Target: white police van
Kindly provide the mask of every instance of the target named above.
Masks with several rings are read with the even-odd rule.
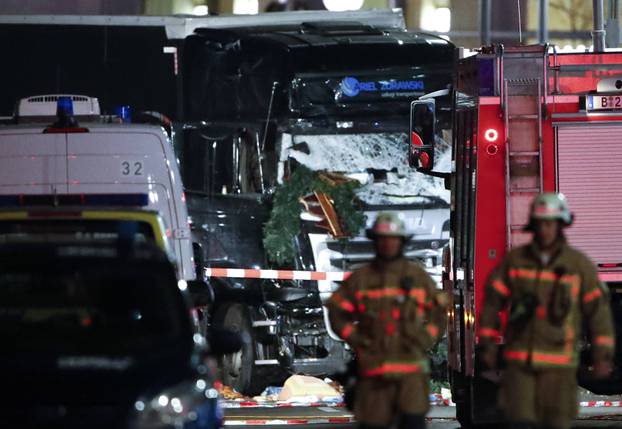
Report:
[[[140,124],[124,123],[116,116],[101,116],[98,99],[79,95],[44,95],[21,99],[17,105],[15,117],[0,128],[0,194],[5,205],[75,205],[120,206],[157,211],[162,216],[177,262],[179,279],[195,279],[195,273],[188,215],[178,165],[168,136],[160,126]]]

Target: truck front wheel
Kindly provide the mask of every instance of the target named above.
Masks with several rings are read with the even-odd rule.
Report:
[[[242,304],[236,303],[231,303],[224,305],[217,310],[215,316],[215,324],[219,325],[240,335],[242,339],[242,346],[241,351],[220,357],[220,370],[222,382],[226,385],[232,387],[237,391],[244,394],[253,395],[260,393],[261,386],[257,385],[257,379],[255,371],[256,342],[252,326],[248,308]]]

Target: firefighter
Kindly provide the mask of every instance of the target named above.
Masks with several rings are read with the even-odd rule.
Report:
[[[362,428],[387,428],[395,421],[399,421],[400,428],[417,429],[425,427],[425,415],[429,409],[429,363],[427,352],[436,342],[444,329],[446,309],[444,295],[436,289],[435,283],[421,266],[405,258],[403,254],[404,245],[411,237],[405,230],[403,222],[395,215],[381,212],[367,235],[374,240],[376,256],[372,263],[355,271],[332,296],[328,303],[329,314],[332,327],[356,352],[358,378],[355,390],[354,413]]]
[[[598,279],[596,268],[587,257],[567,244],[563,230],[572,224],[573,218],[563,194],[543,193],[535,198],[531,207],[528,229],[533,233],[532,243],[511,250],[489,277],[480,322],[479,333],[484,365],[496,369],[498,358],[497,342],[501,337],[501,310],[508,309],[502,357],[504,368],[499,397],[499,404],[511,426],[517,428],[570,428],[570,424],[577,412],[577,386],[576,373],[579,361],[577,348],[583,325],[587,327],[591,344],[594,377],[607,377],[611,371],[614,346],[613,324],[607,289]]]

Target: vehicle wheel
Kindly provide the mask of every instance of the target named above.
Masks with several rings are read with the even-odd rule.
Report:
[[[258,374],[255,365],[255,339],[248,308],[241,304],[234,303],[225,305],[216,311],[215,318],[215,323],[227,329],[237,333],[242,337],[242,348],[239,352],[224,356],[219,359],[220,367],[221,379],[224,385],[232,387],[239,392],[248,395],[259,395],[264,387]]]

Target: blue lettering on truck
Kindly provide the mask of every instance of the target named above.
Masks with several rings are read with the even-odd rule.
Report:
[[[346,77],[341,81],[340,88],[342,93],[349,97],[355,97],[362,93],[385,92],[412,91],[424,91],[424,84],[423,80],[394,80],[372,81],[361,81],[354,77]]]

